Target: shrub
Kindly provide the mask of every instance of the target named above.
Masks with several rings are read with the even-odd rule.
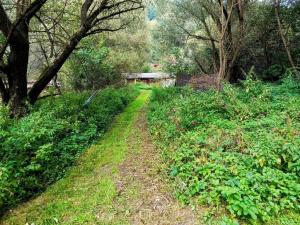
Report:
[[[275,65],[270,66],[269,68],[264,71],[261,77],[263,79],[267,81],[276,81],[282,78],[283,73],[284,75],[285,69],[282,65],[275,64]]]
[[[196,67],[191,61],[187,60],[184,54],[180,48],[174,47],[176,48],[172,48],[170,57],[166,60],[163,62],[163,66],[164,70],[174,76],[180,75],[182,74],[193,75],[197,73],[197,69]]]
[[[121,74],[116,67],[112,65],[108,58],[110,49],[106,45],[104,41],[101,41],[95,46],[96,41],[92,41],[88,39],[83,43],[83,47],[71,55],[70,59],[68,60],[67,67],[71,75],[68,78],[68,83],[72,89],[77,91],[90,90],[96,90],[107,86],[108,85],[115,84],[122,81]]]
[[[89,92],[78,94],[66,94],[60,97],[44,100],[37,103],[28,116],[17,121],[8,119],[7,114],[5,109],[1,109],[0,118],[0,156],[1,160],[0,165],[0,212],[44,190],[47,186],[56,181],[65,175],[69,168],[83,151],[95,140],[102,136],[113,119],[115,115],[122,111],[127,104],[135,98],[137,94],[137,90],[131,87],[118,89],[108,88],[101,91],[96,97],[88,108],[83,108],[84,101],[90,96]]]
[[[200,202],[214,206],[223,205],[234,215],[244,219],[255,220],[267,220],[271,217],[285,210],[299,210],[300,190],[300,135],[299,131],[300,123],[300,94],[299,82],[287,77],[280,86],[266,85],[259,81],[248,79],[242,83],[242,87],[225,86],[222,93],[212,91],[199,93],[190,90],[170,89],[155,89],[151,102],[148,117],[151,132],[164,154],[169,163],[169,173],[175,184],[178,198],[187,203],[193,198],[197,198]]]

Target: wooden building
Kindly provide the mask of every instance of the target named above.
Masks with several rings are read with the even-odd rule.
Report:
[[[164,73],[127,73],[129,74],[125,74],[125,78],[128,83],[133,83],[142,82],[148,84],[158,84],[164,87],[173,86],[175,85],[175,77],[174,79],[171,75]]]

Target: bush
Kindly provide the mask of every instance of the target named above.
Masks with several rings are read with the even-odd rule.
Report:
[[[232,214],[241,218],[252,220],[267,220],[271,217],[285,210],[299,210],[300,190],[300,98],[300,91],[299,82],[287,77],[280,86],[265,85],[261,82],[248,79],[244,81],[242,87],[225,86],[222,93],[212,91],[197,93],[191,90],[169,89],[162,90],[158,89],[154,91],[148,117],[151,132],[160,147],[164,150],[164,154],[169,163],[169,173],[175,183],[178,198],[187,203],[193,198],[197,198],[200,202],[215,206],[224,205]]]
[[[95,90],[114,84],[118,83],[122,81],[121,73],[118,70],[109,60],[109,53],[110,49],[106,45],[104,41],[101,41],[95,46],[96,41],[92,41],[88,39],[83,43],[83,47],[71,55],[70,59],[68,60],[67,67],[69,71],[70,75],[67,82],[73,90],[77,91],[90,90]]]
[[[184,54],[180,48],[173,48],[171,51],[171,55],[168,59],[163,62],[163,70],[167,72],[174,76],[180,75],[182,74],[193,75],[197,73],[197,69],[195,65],[189,60],[188,61],[184,55]]]
[[[284,74],[285,70],[285,68],[281,65],[276,64],[271,66],[263,72],[261,77],[263,80],[270,81],[277,81],[281,79],[283,74]]]
[[[96,97],[88,108],[83,108],[84,101],[90,96],[89,92],[78,94],[66,94],[60,97],[41,101],[36,104],[28,116],[17,121],[8,119],[6,109],[1,109],[0,118],[0,187],[0,212],[44,190],[47,186],[56,181],[65,175],[69,168],[83,151],[95,140],[102,136],[112,121],[115,115],[122,111],[127,104],[135,98],[137,94],[137,90],[130,87],[119,89],[115,89],[109,88],[105,89]]]

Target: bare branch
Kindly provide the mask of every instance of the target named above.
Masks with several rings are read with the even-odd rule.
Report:
[[[208,37],[200,35],[193,34],[186,29],[182,26],[178,25],[178,27],[179,27],[190,37],[200,40],[209,41],[217,42],[219,41],[211,37]]]

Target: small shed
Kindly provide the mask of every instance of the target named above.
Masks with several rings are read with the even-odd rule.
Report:
[[[141,82],[149,84],[159,84],[164,87],[173,86],[175,85],[175,81],[177,80],[170,75],[166,73],[161,73],[157,72],[159,73],[129,73],[125,74],[125,77],[128,83],[132,83]]]

